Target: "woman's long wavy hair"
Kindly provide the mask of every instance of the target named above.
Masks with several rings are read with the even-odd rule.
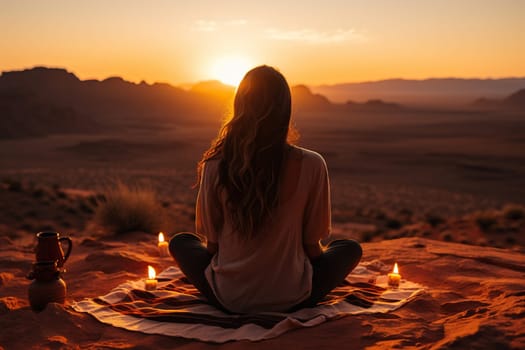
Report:
[[[286,148],[297,136],[295,129],[290,129],[291,103],[290,88],[283,75],[272,67],[260,66],[249,71],[239,85],[235,96],[232,117],[222,127],[217,138],[213,141],[211,146],[204,154],[198,166],[198,180],[200,180],[205,162],[211,159],[219,159],[219,176],[216,191],[217,199],[221,190],[225,190],[227,197],[227,211],[231,217],[234,230],[244,237],[253,237],[270,216],[272,211],[279,203],[279,192],[280,177]]]

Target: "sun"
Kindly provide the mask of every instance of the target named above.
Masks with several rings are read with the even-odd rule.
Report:
[[[222,82],[222,83],[236,87],[240,82],[246,73],[251,67],[251,65],[248,59],[244,57],[238,56],[230,56],[226,57],[223,57],[217,60],[214,64],[212,68],[212,77]]]

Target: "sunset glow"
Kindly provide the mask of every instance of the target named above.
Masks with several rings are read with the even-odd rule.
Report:
[[[233,86],[237,86],[244,76],[245,73],[251,68],[253,64],[246,59],[242,57],[224,57],[216,61],[212,69],[212,78],[220,81],[225,84]]]
[[[62,0],[40,1],[21,0],[13,1],[0,0],[0,53],[0,71],[28,68],[39,65],[66,68],[82,79],[104,79],[110,76],[120,76],[133,82],[167,82],[175,85],[215,79],[235,86],[247,69],[259,64],[268,64],[279,68],[292,84],[328,84],[396,78],[417,79],[445,77],[464,77],[493,78],[525,75],[524,21],[525,1],[502,0],[456,1],[405,1],[400,3],[386,0],[367,2],[332,0],[307,4],[298,0],[286,1],[246,2],[236,1],[218,2],[207,0],[196,2],[123,0],[113,1],[72,1]]]

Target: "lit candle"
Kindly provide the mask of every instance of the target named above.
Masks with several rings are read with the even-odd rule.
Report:
[[[148,279],[145,280],[145,289],[148,290],[155,290],[157,286],[157,282],[155,269],[151,266],[148,266]]]
[[[396,262],[393,269],[393,272],[388,274],[388,285],[392,287],[398,287],[400,282],[401,276],[399,273],[398,266]]]
[[[166,257],[170,255],[169,252],[168,242],[166,242],[164,236],[163,232],[160,232],[158,236],[158,242],[159,256],[164,257]]]

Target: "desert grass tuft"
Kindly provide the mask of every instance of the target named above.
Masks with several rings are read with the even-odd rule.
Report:
[[[446,242],[450,242],[454,241],[454,238],[451,232],[449,231],[443,231],[441,235],[441,240],[445,241]]]
[[[388,229],[394,229],[392,230],[400,229],[403,225],[401,221],[396,218],[387,218],[385,225]]]
[[[484,212],[480,212],[475,215],[475,221],[478,226],[482,231],[486,232],[492,229],[497,223],[497,217],[495,213],[491,211],[482,211]]]
[[[432,227],[436,227],[445,222],[445,221],[441,216],[431,213],[427,213],[425,216],[425,221]]]
[[[516,238],[511,236],[509,236],[505,238],[505,242],[510,245],[515,245],[517,242]]]
[[[87,197],[88,204],[92,206],[93,207],[97,207],[99,203],[97,199],[97,196],[93,195],[89,195],[91,196]]]
[[[65,199],[69,197],[68,196],[67,193],[59,189],[59,190],[56,191],[56,194],[57,198]]]
[[[373,231],[366,231],[361,234],[361,241],[364,242],[372,242],[374,238],[375,237],[377,236],[377,232]]]
[[[525,207],[520,205],[512,204],[508,204],[503,207],[503,215],[507,220],[512,221],[516,221],[523,220],[525,217]]]
[[[81,200],[80,200],[78,205],[78,209],[82,212],[88,214],[93,214],[94,212],[93,208],[89,205],[89,201]]]
[[[46,192],[43,188],[36,188],[32,191],[31,195],[35,198],[40,198],[44,197],[47,193]]]
[[[12,192],[22,192],[23,190],[23,186],[21,182],[20,181],[12,180],[6,180],[5,182],[7,185],[7,189]]]
[[[102,226],[107,228],[118,234],[135,231],[139,231],[155,233],[161,230],[165,219],[164,211],[153,189],[145,187],[130,187],[118,181],[115,186],[105,192],[104,195],[105,200],[98,205],[95,214],[95,221]]]

